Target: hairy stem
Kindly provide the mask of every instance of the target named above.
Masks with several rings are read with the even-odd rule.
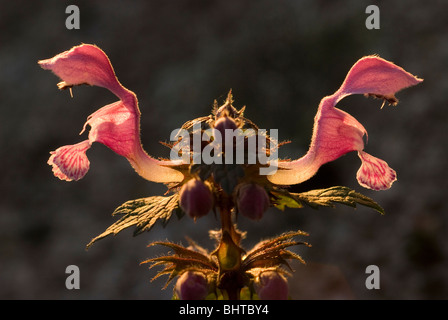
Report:
[[[232,300],[238,300],[240,291],[243,286],[245,281],[242,278],[240,270],[241,266],[241,257],[243,250],[240,246],[241,234],[236,229],[232,221],[232,214],[233,204],[230,198],[225,195],[223,195],[220,203],[219,210],[221,221],[221,237],[220,242],[213,254],[217,256],[219,263],[219,279],[218,287],[221,289],[226,291],[229,299]]]

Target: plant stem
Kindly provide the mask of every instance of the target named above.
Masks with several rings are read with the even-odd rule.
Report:
[[[232,300],[239,300],[240,295],[240,291],[244,283],[244,278],[241,271],[241,255],[243,251],[240,247],[241,234],[236,229],[232,221],[232,214],[233,204],[230,198],[223,194],[220,203],[219,210],[221,221],[221,237],[220,242],[213,254],[217,256],[219,263],[219,288],[226,291],[229,299]]]

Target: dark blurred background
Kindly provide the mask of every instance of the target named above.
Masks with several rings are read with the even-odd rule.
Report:
[[[37,66],[37,60],[48,58],[81,43],[95,43],[108,54],[121,83],[138,95],[141,112],[142,144],[151,155],[168,157],[170,152],[158,141],[168,141],[170,132],[190,119],[209,114],[214,100],[223,102],[229,90],[233,91],[236,107],[247,106],[246,115],[262,128],[278,128],[280,139],[293,141],[282,149],[281,156],[297,158],[305,154],[309,145],[314,116],[321,98],[337,90],[351,66],[364,55],[377,54],[425,80],[422,84],[399,93],[399,106],[380,109],[381,101],[354,95],[345,99],[337,106],[356,117],[369,132],[368,152],[387,161],[398,173],[398,180],[389,191],[376,192],[360,188],[355,178],[360,162],[354,152],[325,166],[309,181],[292,189],[297,192],[339,185],[351,187],[374,199],[386,209],[385,217],[363,206],[355,209],[339,205],[336,209],[269,210],[260,223],[239,219],[239,228],[249,232],[244,244],[249,248],[261,239],[296,229],[307,231],[312,248],[298,247],[294,250],[308,262],[306,268],[293,263],[296,273],[290,284],[293,299],[444,299],[448,297],[447,246],[447,160],[446,135],[448,88],[448,26],[446,1],[323,1],[269,0],[247,1],[0,1],[0,102],[1,166],[0,235],[0,299],[170,299],[172,286],[160,291],[166,278],[150,282],[156,271],[138,263],[165,251],[145,246],[156,239],[184,242],[187,235],[208,248],[214,247],[206,232],[220,225],[213,215],[197,220],[173,218],[165,229],[159,223],[149,232],[133,238],[131,229],[102,240],[86,252],[85,245],[115,221],[111,214],[116,207],[128,200],[165,193],[165,186],[142,180],[125,160],[98,143],[88,153],[92,168],[83,180],[69,183],[56,179],[46,163],[50,152],[60,146],[85,140],[86,134],[78,136],[88,115],[104,105],[116,101],[116,97],[105,89],[94,87],[74,87],[74,98],[56,88],[59,78]],[[66,7],[70,4],[78,4],[81,19],[79,31],[65,29]],[[380,10],[380,30],[368,30],[365,26],[366,6],[377,4]],[[80,290],[67,290],[65,268],[73,264],[80,268],[81,286]],[[367,265],[377,265],[380,269],[380,290],[366,290]]]

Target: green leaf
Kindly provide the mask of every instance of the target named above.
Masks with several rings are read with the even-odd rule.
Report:
[[[359,193],[347,187],[341,186],[337,186],[326,189],[319,189],[301,193],[291,193],[289,194],[295,201],[302,202],[316,209],[320,206],[333,207],[335,203],[338,203],[350,206],[355,208],[357,204],[369,207],[375,210],[381,214],[385,214],[384,209],[378,204],[370,198]]]
[[[270,192],[274,195],[274,199],[272,201],[273,205],[277,208],[283,211],[284,211],[285,207],[294,208],[302,208],[303,204],[292,197],[288,195],[288,193],[285,194],[276,192]]]
[[[134,236],[135,236],[145,231],[149,231],[159,219],[165,225],[171,217],[173,213],[179,211],[179,194],[177,193],[167,197],[161,196],[156,196],[127,201],[116,209],[115,210],[112,215],[123,215],[121,218],[109,227],[101,234],[91,240],[87,247],[88,248],[93,245],[93,243],[109,235],[115,235],[127,228],[135,226]]]

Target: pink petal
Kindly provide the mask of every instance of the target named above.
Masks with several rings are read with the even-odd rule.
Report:
[[[279,162],[279,168],[288,170],[278,170],[274,175],[267,177],[271,182],[284,185],[300,183],[309,179],[313,176],[323,164],[335,160],[341,156],[351,151],[358,150],[362,150],[364,147],[363,137],[366,131],[362,125],[353,117],[347,113],[334,107],[331,98],[324,98],[322,101],[315,119],[313,134],[309,150],[305,156],[297,160],[289,162]]]
[[[106,54],[99,48],[93,45],[85,44],[73,47],[71,50],[61,53],[50,59],[42,60],[38,62],[43,69],[50,70],[64,81],[58,84],[59,88],[63,89],[71,86],[85,84],[93,85],[107,88],[121,98],[127,91],[118,81],[116,77],[112,66]]]
[[[89,140],[92,142],[99,142],[105,145],[120,155],[127,157],[131,157],[134,152],[139,148],[140,142],[138,129],[139,117],[133,109],[125,106],[121,100],[101,108],[87,118],[88,119],[85,125],[90,125],[91,129],[89,133]]]
[[[333,95],[323,98],[319,106],[315,119],[312,138],[310,147],[306,155],[294,161],[279,161],[279,170],[268,178],[271,182],[281,185],[288,185],[300,183],[311,178],[323,164],[334,160],[351,151],[360,151],[360,157],[363,163],[358,174],[358,182],[365,187],[380,190],[389,188],[396,177],[395,171],[389,168],[385,162],[362,152],[364,148],[363,135],[367,133],[363,126],[352,116],[336,108],[335,105],[343,98],[352,94],[360,94],[373,95],[395,104],[398,100],[393,95],[398,91],[407,87],[415,85],[423,81],[390,62],[375,56],[369,56],[361,59],[352,67],[342,85]]]
[[[363,163],[357,173],[357,179],[360,185],[366,188],[372,189],[377,191],[381,190],[385,190],[390,188],[393,182],[397,180],[397,176],[395,171],[391,168],[390,168],[386,162],[382,160],[372,156],[365,152],[359,150],[358,154]]]
[[[397,100],[394,96],[395,93],[405,88],[416,85],[424,80],[422,80],[407,72],[402,68],[392,63],[377,56],[366,56],[355,63],[348,73],[339,91],[341,95],[360,94],[371,94],[388,99]]]
[[[70,181],[74,180],[78,180],[84,177],[87,172],[89,168],[90,163],[86,155],[86,151],[90,148],[91,145],[88,139],[84,141],[74,145],[69,145],[61,147],[56,150],[51,152],[51,155],[47,163],[53,167],[53,172],[55,176],[62,180]]]
[[[367,133],[364,127],[351,115],[337,108],[334,108],[330,100],[324,99],[316,120],[314,126],[314,133],[310,148],[310,152],[315,158],[319,165],[335,160],[341,156],[351,151],[362,149],[364,147],[363,136]]]
[[[156,182],[174,182],[183,180],[183,174],[175,170],[168,167],[176,164],[170,161],[163,161],[157,160],[147,155],[141,145],[139,124],[140,120],[140,114],[138,110],[136,97],[135,100],[130,100],[127,105],[122,101],[117,101],[98,110],[89,116],[84,128],[87,124],[91,126],[89,134],[89,139],[91,143],[96,142],[102,143],[118,154],[127,158],[138,174],[148,180]]]

